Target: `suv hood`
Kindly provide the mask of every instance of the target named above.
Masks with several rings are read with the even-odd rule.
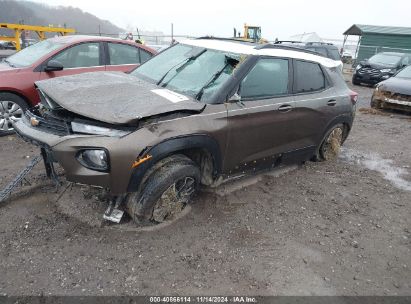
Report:
[[[360,62],[360,65],[363,67],[369,67],[380,70],[383,69],[395,69],[398,67],[395,65],[383,64],[371,63],[368,60]]]
[[[380,83],[379,88],[381,88],[381,90],[388,91],[394,93],[402,94],[407,95],[411,95],[411,79],[396,77],[392,77]]]
[[[205,104],[198,102],[191,98],[146,82],[136,77],[120,72],[93,72],[61,77],[36,82],[35,84],[48,99],[69,111],[96,120],[111,124],[127,124],[135,122],[143,118],[172,112],[185,111],[200,112],[205,108]]]

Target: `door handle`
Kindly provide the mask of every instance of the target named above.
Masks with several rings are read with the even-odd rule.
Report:
[[[337,102],[335,101],[337,100],[332,99],[328,101],[327,104],[329,106],[335,106]]]
[[[281,105],[278,109],[278,111],[283,112],[283,113],[291,111],[292,107],[292,106],[288,104],[285,104]]]

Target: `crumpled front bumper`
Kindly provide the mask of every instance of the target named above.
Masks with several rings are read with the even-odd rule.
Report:
[[[46,147],[50,148],[62,140],[60,136],[44,132],[45,131],[38,130],[30,126],[27,118],[23,116],[23,118],[13,125],[14,128],[17,134],[21,137],[26,141],[38,146],[42,147]]]
[[[377,75],[361,74],[357,72],[355,72],[353,76],[353,82],[365,83],[370,85],[374,85],[382,81],[386,80],[392,76],[389,74],[382,74],[382,73]]]
[[[403,99],[397,98],[396,98],[395,94],[387,94],[386,92],[379,90],[375,90],[373,94],[371,99],[371,103],[374,108],[385,109],[392,109],[404,111],[411,112],[411,97],[410,95],[408,99],[401,98]]]
[[[40,147],[47,168],[47,162],[58,162],[64,170],[67,180],[74,182],[97,186],[105,188],[112,188],[113,184],[111,183],[110,172],[102,172],[91,170],[82,166],[76,158],[78,151],[85,147],[98,147],[107,145],[107,137],[103,137],[83,135],[74,135],[60,136],[52,134],[39,130],[32,126],[26,117],[14,124],[15,132],[26,141]],[[114,185],[113,191],[121,193],[125,192],[127,181],[124,188]]]

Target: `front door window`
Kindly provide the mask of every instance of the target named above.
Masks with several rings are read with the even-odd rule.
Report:
[[[84,43],[76,45],[65,50],[55,56],[52,60],[55,60],[59,62],[63,65],[64,69],[70,68],[91,67],[100,65],[100,55],[99,42],[95,43]]]

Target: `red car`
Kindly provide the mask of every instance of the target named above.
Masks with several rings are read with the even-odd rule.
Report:
[[[40,101],[34,85],[35,81],[56,77],[95,71],[119,71],[128,72],[153,56],[157,51],[131,41],[104,37],[80,36],[75,35],[51,38],[30,46],[0,62],[0,135],[9,134],[13,132],[12,122],[20,119],[25,109],[35,105]]]

